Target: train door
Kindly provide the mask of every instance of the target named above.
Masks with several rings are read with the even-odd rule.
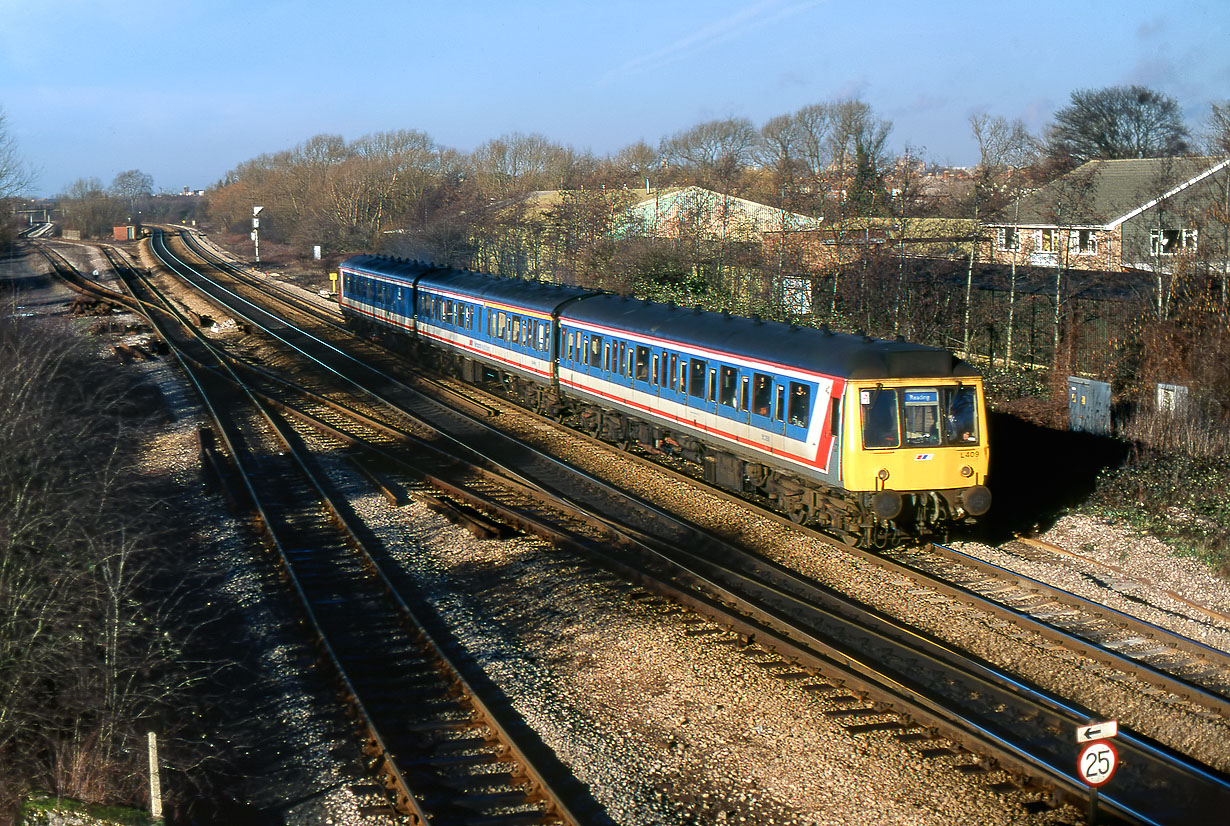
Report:
[[[784,433],[788,438],[799,441],[806,441],[814,418],[814,407],[816,403],[816,385],[791,380],[777,385],[777,402],[775,414],[784,423]]]
[[[584,337],[585,341],[582,370],[590,377],[591,381],[599,380],[603,373],[603,351],[609,348],[609,343],[601,336],[594,334],[589,334]]]
[[[632,343],[629,348],[629,361],[631,368],[632,387],[639,393],[656,396],[658,389],[658,368],[659,354],[649,346]]]
[[[754,430],[780,435],[784,433],[784,417],[779,418],[775,415],[776,389],[782,384],[767,373],[752,372],[749,390],[749,405],[750,423]]]
[[[683,405],[687,402],[686,388],[687,358],[681,359],[678,353],[664,350],[661,353],[659,387],[659,395],[662,400]],[[672,406],[669,410],[677,409]]]
[[[631,387],[632,383],[628,370],[629,350],[628,342],[620,340],[611,340],[608,370],[608,379],[612,384],[627,388]]]
[[[687,389],[687,404],[693,411],[693,418],[698,419],[705,413],[712,414],[716,405],[717,366],[704,359],[688,358],[686,367]]]
[[[748,419],[746,412],[746,401],[740,398],[741,382],[738,368],[725,365],[715,365],[715,389],[716,403],[714,410],[720,418],[727,419],[742,423],[747,423]],[[740,401],[744,402],[740,410]]]

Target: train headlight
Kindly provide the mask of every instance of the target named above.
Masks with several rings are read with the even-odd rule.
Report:
[[[974,472],[973,468],[967,465],[962,467],[960,471],[961,476],[967,478],[971,477]]]
[[[877,478],[882,481],[886,481],[890,475],[889,471],[885,468],[881,468],[877,474]]]

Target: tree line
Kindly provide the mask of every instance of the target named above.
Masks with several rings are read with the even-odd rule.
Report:
[[[1032,135],[1022,122],[979,112],[964,124],[978,150],[977,164],[964,170],[939,170],[916,145],[892,152],[893,124],[864,100],[850,99],[814,103],[756,124],[745,118],[712,119],[663,137],[655,145],[641,140],[601,158],[537,134],[507,133],[465,153],[442,145],[420,130],[396,130],[347,140],[339,135],[317,135],[292,148],[243,161],[208,191],[201,214],[216,230],[248,234],[254,205],[262,206],[260,234],[266,251],[323,249],[327,264],[350,252],[375,251],[512,276],[599,287],[616,292],[885,336],[901,335],[1011,366],[1048,365],[1058,370],[1081,369],[1077,344],[1100,353],[1108,343],[1088,336],[1103,320],[1084,319],[1062,266],[1047,284],[1019,284],[1014,262],[1007,301],[997,303],[979,288],[983,268],[975,242],[980,221],[1009,210],[1025,195],[1089,160],[1230,153],[1230,102],[1214,103],[1202,124],[1189,128],[1175,99],[1139,85],[1075,90],[1041,133]],[[818,270],[798,246],[749,243],[748,217],[735,198],[778,209],[783,237],[809,219],[821,220],[823,245],[858,253]],[[95,207],[133,206],[150,188],[136,169],[104,187],[97,181],[78,181],[61,203],[84,225]],[[1202,289],[1160,269],[1151,296],[1153,322],[1182,323],[1177,304]],[[683,188],[664,224],[647,233],[632,205]],[[925,256],[906,245],[929,234]],[[1230,225],[1230,214],[1211,208],[1210,219]],[[1166,368],[1174,376],[1196,376],[1200,371]],[[1123,358],[1120,373],[1141,362]],[[1224,296],[1214,314],[1224,318]]]

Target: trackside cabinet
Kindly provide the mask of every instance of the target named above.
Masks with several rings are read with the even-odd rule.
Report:
[[[1112,435],[1111,418],[1111,384],[1104,382],[1072,376],[1068,377],[1070,430],[1108,436]]]

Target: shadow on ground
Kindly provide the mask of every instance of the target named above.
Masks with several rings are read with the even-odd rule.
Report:
[[[1100,470],[1122,464],[1129,455],[1130,445],[1119,440],[1083,433],[1051,429],[1030,423],[1011,415],[992,413],[990,419],[991,459],[988,484],[993,494],[992,510],[979,527],[979,538],[989,542],[1004,542],[1017,533],[1028,533],[1049,527],[1065,510],[1083,502],[1093,490]]]

